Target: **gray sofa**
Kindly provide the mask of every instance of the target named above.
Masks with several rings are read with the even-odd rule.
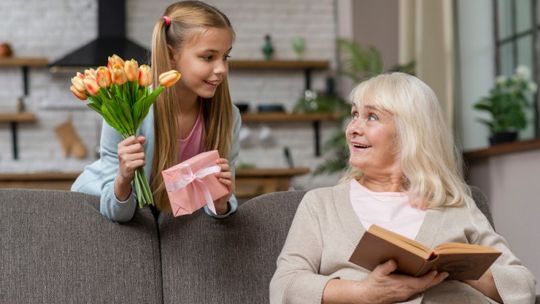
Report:
[[[284,242],[297,206],[304,193],[300,191],[281,192],[260,196],[242,204],[236,214],[224,220],[212,219],[201,212],[183,217],[160,216],[156,223],[149,209],[138,210],[133,220],[127,224],[113,223],[101,216],[98,210],[99,198],[85,194],[57,191],[31,190],[0,190],[0,303],[248,303],[268,303],[268,285],[275,268],[275,261]]]

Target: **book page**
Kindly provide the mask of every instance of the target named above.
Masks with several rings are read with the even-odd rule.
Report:
[[[436,254],[448,254],[469,253],[497,253],[498,251],[490,247],[473,244],[460,243],[456,243],[450,242],[452,243],[445,243],[438,246],[433,249]]]
[[[416,241],[401,235],[385,229],[376,225],[372,225],[368,231],[373,234],[413,253],[427,260],[430,258],[432,251],[431,249]]]

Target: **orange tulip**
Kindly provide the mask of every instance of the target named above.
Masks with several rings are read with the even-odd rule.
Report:
[[[125,72],[123,66],[119,65],[120,64],[115,64],[110,71],[112,78],[112,82],[115,84],[120,85],[124,84],[127,80]]]
[[[78,90],[72,85],[70,88],[70,90],[78,99],[83,100],[83,101],[87,99],[87,95],[84,93]]]
[[[178,71],[174,70],[170,70],[170,71],[163,73],[159,76],[159,84],[165,87],[170,87],[176,83],[181,77],[181,75]]]
[[[124,70],[128,81],[137,81],[138,79],[138,69],[139,69],[137,60],[132,59],[127,61],[126,61],[124,66]]]
[[[86,69],[84,72],[84,78],[88,78],[95,79],[96,77],[96,71],[92,68],[90,69]]]
[[[145,87],[150,85],[151,83],[152,85],[152,75],[151,70],[149,66],[144,64],[139,67],[138,79],[139,83],[140,86],[144,86]]]
[[[97,95],[97,94],[100,89],[95,79],[87,78],[85,78],[84,81],[85,86],[86,90],[89,94],[93,96]]]
[[[106,88],[110,86],[112,82],[111,74],[110,73],[107,67],[102,66],[97,69],[96,74],[96,81],[101,88]]]
[[[85,92],[86,90],[85,85],[83,79],[84,79],[84,75],[82,78],[78,76],[76,76],[71,79],[72,86],[78,91],[81,92]],[[81,75],[83,74],[77,73]]]
[[[109,56],[108,59],[108,68],[111,69],[114,65],[118,64],[123,67],[124,65],[124,61],[122,58],[115,54],[112,55],[114,56]]]

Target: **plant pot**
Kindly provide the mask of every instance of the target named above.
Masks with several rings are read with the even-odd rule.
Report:
[[[516,141],[518,135],[517,131],[511,131],[507,132],[500,132],[492,134],[489,138],[490,145],[494,145],[504,143]]]

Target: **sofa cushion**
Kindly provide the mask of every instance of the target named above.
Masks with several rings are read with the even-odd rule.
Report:
[[[158,219],[161,242],[161,254],[163,278],[163,295],[164,303],[235,303],[268,303],[269,283],[276,267],[276,260],[282,248],[297,207],[305,192],[301,191],[279,192],[257,197],[240,205],[238,211],[230,217],[221,220],[212,218],[201,212],[192,215],[175,218],[169,215],[162,216]]]
[[[160,268],[159,245],[155,221],[149,209],[138,212],[131,223],[122,225],[112,222],[101,216],[98,210],[99,198],[79,193],[39,190],[0,190],[0,303],[162,303],[162,290]]]

